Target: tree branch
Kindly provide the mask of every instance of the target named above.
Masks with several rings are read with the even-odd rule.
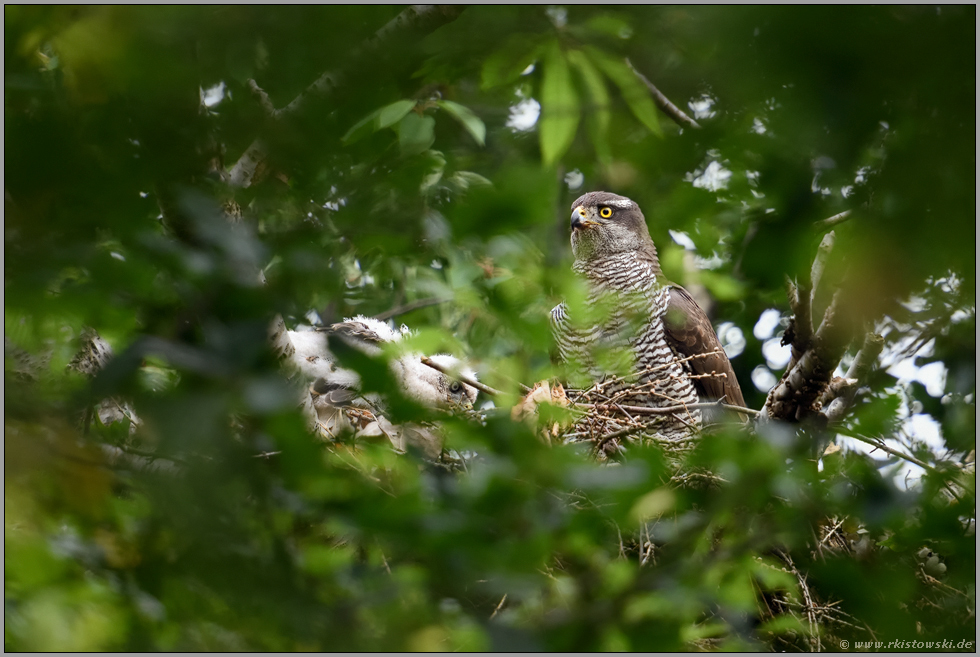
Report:
[[[846,210],[828,218],[815,222],[815,225],[819,228],[831,228],[849,219],[851,214],[851,210]]]
[[[913,456],[894,449],[889,447],[885,444],[883,439],[875,439],[854,433],[846,433],[842,431],[837,432],[848,437],[865,443],[892,455],[914,464],[934,474],[937,474],[945,479],[946,475],[931,465]]]
[[[360,47],[352,51],[348,59],[348,65],[378,50],[394,34],[413,27],[432,26],[438,23],[452,21],[465,7],[457,5],[411,5],[382,27]],[[257,97],[264,111],[274,120],[279,120],[298,111],[311,96],[327,96],[347,81],[346,72],[342,70],[324,72],[306,89],[283,108],[276,110],[267,94],[251,79],[248,83],[249,88]],[[265,144],[258,138],[251,143],[232,168],[229,175],[230,184],[237,187],[247,187],[256,182],[258,173],[268,156]]]
[[[851,325],[841,315],[842,296],[840,288],[835,292],[819,326],[810,338],[805,333],[812,328],[812,309],[817,290],[823,277],[829,255],[834,246],[835,236],[832,230],[822,239],[811,268],[809,287],[796,288],[790,284],[789,296],[794,315],[784,340],[791,339],[794,346],[794,354],[780,382],[770,391],[763,412],[769,418],[797,421],[816,412],[819,398],[824,395],[832,379],[833,372],[843,356],[852,334]]]
[[[436,363],[427,357],[422,356],[421,361],[422,363],[442,373],[453,377],[463,383],[489,395],[494,396],[503,394],[502,392],[444,367]]]
[[[375,315],[374,318],[381,321],[385,321],[393,317],[419,309],[444,303],[451,300],[450,299],[438,297],[431,297],[419,300],[398,306],[382,313]]]
[[[861,348],[856,355],[845,376],[846,380],[858,382],[845,389],[835,398],[828,398],[826,393],[820,400],[825,409],[825,414],[831,423],[838,423],[852,404],[857,390],[857,384],[866,380],[867,376],[876,363],[884,345],[884,338],[876,333],[868,333]]]
[[[171,456],[164,456],[130,447],[125,447],[103,444],[99,446],[109,466],[115,468],[127,468],[139,472],[148,472],[168,474],[178,474],[187,464],[179,458]]]
[[[822,239],[811,267],[809,282],[802,282],[796,285],[787,279],[787,293],[793,314],[782,341],[783,345],[790,344],[792,348],[792,355],[787,369],[792,369],[799,361],[810,346],[813,339],[814,328],[812,315],[816,292],[826,266],[826,261],[835,244],[835,235],[832,230]]]
[[[754,416],[760,415],[760,411],[745,407],[715,402],[699,402],[690,404],[661,407],[648,407],[614,404],[575,403],[576,407],[592,409],[596,408],[600,409],[617,410],[642,415],[670,415],[674,413],[683,412],[692,408],[720,408]]]
[[[645,84],[652,95],[655,103],[661,111],[682,127],[700,129],[701,127],[697,122],[686,114],[669,100],[652,82],[635,68],[627,57],[625,62],[638,78]]]
[[[834,232],[830,231],[822,239],[812,265],[810,276],[810,304],[812,308],[816,293],[823,276],[829,256],[834,247],[836,237]]]
[[[248,79],[246,85],[252,93],[257,99],[260,105],[270,119],[279,119],[279,111],[276,110],[269,96],[257,83],[254,79]]]
[[[792,368],[800,359],[811,343],[813,335],[811,311],[811,291],[808,284],[802,283],[798,286],[787,278],[787,294],[793,314],[781,341],[782,346],[789,344],[792,350],[791,359],[787,368]]]
[[[830,382],[833,372],[843,355],[849,340],[849,332],[840,317],[841,295],[839,289],[824,315],[823,320],[809,347],[797,363],[785,373],[780,382],[770,392],[764,410],[769,417],[793,421],[799,420],[815,411],[815,403]]]

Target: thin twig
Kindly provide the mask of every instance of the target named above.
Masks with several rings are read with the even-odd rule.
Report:
[[[401,305],[381,313],[373,317],[381,321],[385,321],[393,317],[404,314],[419,309],[443,303],[451,300],[447,298],[435,297],[430,297]]]
[[[833,528],[827,532],[823,539],[820,540],[818,544],[818,550],[822,555],[821,549],[826,543],[829,538],[841,527],[846,520],[848,516],[844,516],[839,522],[837,522]]]
[[[505,603],[507,596],[506,592],[489,618],[491,621],[495,617]]]
[[[700,129],[701,127],[697,122],[686,114],[669,100],[653,83],[635,68],[627,57],[625,62],[638,78],[645,84],[652,95],[655,103],[661,111],[682,127]]]
[[[610,441],[617,438],[639,432],[649,428],[645,425],[640,425],[638,426],[628,427],[602,436],[596,443],[594,450],[596,454]]]
[[[934,467],[915,457],[889,447],[881,440],[871,438],[855,433],[846,433],[838,429],[834,429],[839,433],[845,436],[873,446],[887,453],[905,460],[919,466],[932,473],[945,477],[945,475]]]
[[[497,396],[503,394],[502,392],[461,374],[457,373],[434,362],[427,357],[422,356],[420,362],[444,374],[455,377],[459,381],[491,396]]]
[[[825,219],[815,222],[815,225],[820,228],[831,228],[849,219],[851,214],[851,210],[846,210]]]
[[[139,449],[134,447],[117,445],[107,445],[128,454],[152,460],[164,460],[186,466],[189,465],[187,461],[175,456],[165,455],[161,455],[155,452]]]
[[[644,415],[670,415],[674,413],[683,412],[690,408],[721,408],[755,416],[759,415],[760,411],[740,406],[715,402],[699,402],[690,404],[665,407],[645,407],[626,405],[620,406],[624,411],[628,411],[635,414]],[[577,406],[590,409],[595,408],[602,410],[611,410],[619,405],[612,406],[605,404],[578,403]]]
[[[809,626],[811,640],[815,639],[817,651],[821,651],[819,632],[817,632],[817,619],[814,612],[817,608],[813,601],[806,581],[806,577],[798,570],[787,553],[777,549],[775,554],[779,555],[790,568],[792,572],[796,577],[806,605],[804,609]]]
[[[383,565],[386,571],[389,576],[391,575],[391,571],[388,563],[383,551],[379,550],[382,560]]]

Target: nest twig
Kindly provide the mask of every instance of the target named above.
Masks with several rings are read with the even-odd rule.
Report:
[[[571,409],[579,415],[579,419],[560,436],[563,440],[571,442],[591,442],[596,456],[614,453],[623,439],[631,439],[657,444],[670,454],[685,454],[697,440],[696,432],[700,427],[700,411],[707,408],[725,409],[752,416],[759,413],[752,409],[716,402],[686,403],[661,393],[663,376],[651,380],[650,376],[667,369],[671,364],[663,364],[627,376],[608,376],[586,389],[567,391]],[[666,439],[660,429],[666,421],[684,424],[691,430],[691,437]],[[724,377],[725,373],[695,374],[687,372],[681,375],[685,380]],[[681,359],[681,363],[715,354],[697,354]]]

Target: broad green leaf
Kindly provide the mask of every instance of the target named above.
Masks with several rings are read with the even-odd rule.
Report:
[[[518,78],[541,54],[541,44],[537,42],[533,36],[524,34],[518,34],[511,37],[504,47],[486,59],[483,65],[481,73],[481,85],[482,89],[488,89],[512,82]]]
[[[372,112],[352,126],[342,138],[342,142],[346,144],[352,143],[372,133],[395,124],[403,118],[416,105],[415,101],[409,100],[400,100]]]
[[[401,100],[384,107],[379,112],[377,129],[382,129],[391,126],[399,121],[415,107],[416,102],[412,100]]]
[[[342,138],[342,142],[346,144],[352,143],[375,131],[375,122],[381,111],[382,110],[376,110],[353,125],[345,134]]]
[[[539,125],[539,136],[543,161],[549,167],[559,160],[569,148],[575,136],[579,120],[579,104],[568,64],[556,40],[549,45],[545,58],[541,91],[541,117]]]
[[[589,95],[589,101],[585,108],[586,124],[600,161],[607,164],[611,158],[608,142],[607,135],[611,117],[609,93],[599,72],[581,50],[573,50],[568,52],[568,60],[577,70],[585,88]]]
[[[437,101],[438,105],[458,120],[481,146],[485,145],[486,127],[483,121],[470,110],[461,104],[446,100]]]
[[[402,155],[412,155],[420,153],[428,149],[434,142],[434,131],[435,119],[430,116],[421,116],[414,112],[410,112],[399,122],[399,142]]]
[[[586,48],[590,58],[619,88],[624,99],[637,119],[658,136],[662,136],[662,131],[658,120],[656,107],[647,89],[630,68],[624,60],[609,55],[593,47]]]

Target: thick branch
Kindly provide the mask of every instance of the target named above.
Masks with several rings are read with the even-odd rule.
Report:
[[[852,334],[851,325],[841,315],[842,296],[840,288],[835,292],[830,304],[826,309],[819,327],[811,337],[805,334],[812,329],[813,303],[824,273],[829,255],[834,245],[835,236],[832,230],[821,241],[811,269],[809,286],[797,288],[789,284],[789,298],[795,314],[784,340],[790,339],[794,347],[792,360],[779,383],[770,391],[764,411],[767,417],[792,421],[800,420],[816,411],[820,397],[824,395]]]
[[[834,232],[830,230],[823,238],[819,246],[811,268],[810,281],[810,304],[812,308],[816,293],[824,273],[829,255],[833,249],[836,237]]]
[[[799,420],[815,411],[817,400],[830,382],[833,372],[843,355],[849,340],[850,331],[840,316],[841,295],[839,289],[826,311],[820,327],[813,338],[811,345],[796,364],[788,370],[776,387],[770,392],[764,411],[769,417],[786,420]]]
[[[645,84],[652,95],[655,103],[661,111],[662,111],[676,123],[682,127],[698,129],[701,127],[697,122],[686,114],[669,100],[654,84],[634,67],[627,57],[626,63],[638,78]]]
[[[802,283],[798,286],[787,278],[787,294],[793,314],[781,342],[784,346],[788,344],[792,347],[791,359],[787,368],[792,368],[800,359],[811,343],[813,335],[810,298],[811,300],[811,292],[808,284]]]
[[[860,350],[856,355],[854,360],[846,373],[846,378],[853,379],[863,380],[877,361],[877,359],[883,349],[884,343],[884,339],[881,335],[874,333],[868,333]]]
[[[869,333],[865,338],[864,342],[844,377],[849,381],[864,382],[874,366],[884,346],[884,337],[874,333]],[[826,409],[825,413],[831,423],[839,422],[852,404],[857,390],[857,384],[843,390],[837,398],[829,398],[821,397],[821,402]]]
[[[781,343],[792,345],[792,355],[787,369],[792,369],[810,347],[813,337],[814,328],[812,314],[816,293],[826,267],[826,263],[835,241],[835,235],[832,230],[822,239],[812,265],[808,283],[802,280],[797,286],[787,279],[787,292],[793,316]]]
[[[246,84],[261,106],[269,118],[275,119],[279,118],[279,110],[276,110],[269,96],[257,83],[254,79],[249,79]]]

